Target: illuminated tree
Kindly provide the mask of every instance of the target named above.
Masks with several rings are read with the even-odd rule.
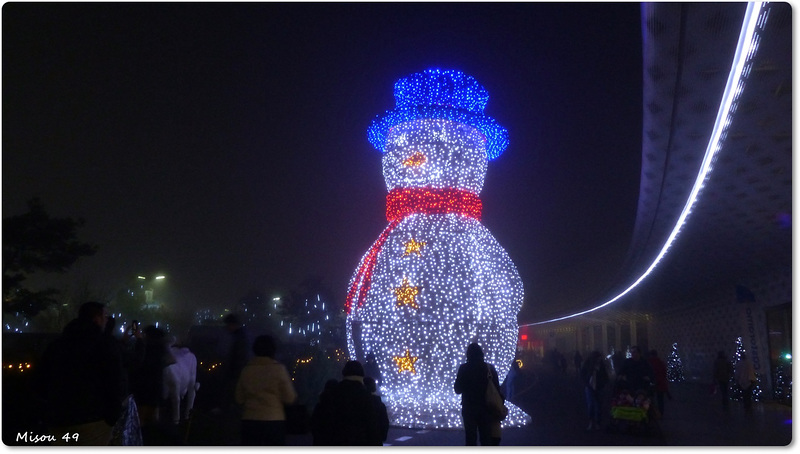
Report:
[[[523,292],[521,280],[508,254],[480,222],[482,205],[479,197],[489,161],[499,156],[508,145],[507,131],[483,113],[489,94],[474,78],[457,71],[428,70],[399,80],[394,86],[396,108],[378,117],[369,128],[369,141],[383,153],[383,174],[387,187],[387,227],[364,256],[351,281],[346,301],[348,350],[351,357],[364,362],[369,353],[374,355],[383,380],[380,389],[394,424],[409,427],[461,427],[460,397],[452,391],[459,364],[464,362],[467,345],[476,341],[483,349],[488,363],[496,365],[501,382],[514,358],[518,333],[517,316],[522,304]],[[523,425],[531,418],[510,403],[511,412],[504,425]]]
[[[787,401],[791,399],[791,380],[787,379],[786,371],[792,369],[790,364],[788,368],[783,364],[779,364],[776,368],[774,382],[775,382],[774,391],[774,396],[776,400],[780,400]]]
[[[735,374],[735,373],[729,378],[730,399],[738,401],[742,399],[742,388],[738,385]],[[738,337],[736,341],[736,348],[732,358],[731,362],[734,366],[734,371],[736,366],[741,359],[741,355],[745,352],[742,342],[742,338]]]
[[[730,391],[731,400],[742,400],[743,389],[739,385],[736,379],[736,374],[734,373],[733,377],[730,380],[731,384]],[[763,394],[762,377],[760,373],[756,372],[755,375],[757,379],[752,391],[752,400],[756,402],[760,401]],[[736,370],[742,358],[742,354],[746,352],[743,346],[742,337],[738,337],[736,341],[736,349],[733,356],[732,362],[734,365],[734,370]]]
[[[678,352],[677,342],[672,344],[672,349],[668,356],[667,361],[667,377],[670,382],[680,382],[684,381],[683,368],[682,361]]]

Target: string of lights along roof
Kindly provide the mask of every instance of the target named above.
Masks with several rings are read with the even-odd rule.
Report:
[[[508,131],[484,113],[489,93],[472,77],[459,71],[430,69],[401,78],[394,86],[395,108],[378,116],[368,128],[368,141],[383,154],[382,167],[388,193],[386,214],[389,224],[363,256],[351,280],[346,299],[346,327],[349,356],[362,362],[375,361],[381,374],[380,390],[393,424],[411,428],[461,428],[461,397],[452,389],[459,365],[466,361],[466,346],[475,341],[483,348],[486,361],[495,365],[502,381],[514,360],[518,332],[517,317],[523,302],[523,286],[516,268],[505,250],[480,222],[482,205],[479,195],[484,183],[488,162],[498,157],[508,146]],[[509,402],[510,415],[501,423],[505,427],[526,425],[532,418]]]

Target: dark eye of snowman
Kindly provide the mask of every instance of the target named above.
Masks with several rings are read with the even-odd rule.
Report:
[[[425,163],[426,159],[425,155],[421,152],[417,151],[405,160],[403,161],[403,165],[409,167],[418,167]]]

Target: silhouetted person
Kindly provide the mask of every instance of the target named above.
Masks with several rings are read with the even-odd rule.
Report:
[[[519,373],[520,369],[519,365],[516,360],[512,361],[512,362],[506,377],[503,384],[506,391],[505,395],[506,399],[510,400],[514,396],[515,392],[515,382]]]
[[[144,335],[139,322],[134,319],[131,324],[125,331],[121,339],[123,362],[128,378],[130,378],[134,367],[141,362],[144,355]]]
[[[329,392],[335,388],[339,381],[336,379],[333,378],[329,379],[325,382],[323,390],[323,394],[327,392]]]
[[[118,350],[121,357],[123,370],[122,381],[120,389],[123,396],[127,395],[130,391],[129,376],[127,369],[126,356],[126,347],[122,338],[117,338],[116,333],[116,319],[112,316],[108,316],[106,324],[103,331],[106,341],[114,345],[117,350]]]
[[[615,351],[612,356],[611,360],[613,369],[615,376],[619,376],[624,363],[626,359],[624,354],[620,351]]]
[[[245,328],[240,319],[236,314],[228,314],[223,320],[225,326],[231,337],[231,344],[226,358],[223,363],[224,376],[223,381],[223,392],[221,398],[220,407],[225,410],[230,410],[234,401],[234,391],[239,378],[240,373],[247,363],[250,357],[251,345]]]
[[[376,361],[375,354],[371,352],[366,355],[364,366],[365,374],[366,377],[371,377],[376,381],[376,386],[380,386],[382,380],[380,371]]]
[[[313,445],[330,445],[332,444],[328,437],[329,429],[326,427],[327,421],[324,419],[331,416],[326,413],[331,410],[326,404],[320,405],[321,402],[330,400],[335,388],[339,382],[337,379],[331,378],[326,381],[323,389],[319,396],[317,404],[312,413],[311,424],[311,428]]]
[[[105,335],[109,337],[115,338],[115,333],[116,321],[114,317],[112,316],[108,316],[107,319],[106,323],[103,329],[104,336]]]
[[[385,442],[387,440],[389,427],[389,422],[388,413],[385,405],[382,401],[380,396],[377,392],[376,382],[374,378],[368,376],[364,377],[364,386],[370,394],[373,402],[378,419],[378,431],[381,438],[381,442]]]
[[[618,372],[618,379],[621,379],[620,385],[634,393],[638,391],[643,391],[647,392],[653,377],[652,369],[646,359],[642,355],[637,345],[630,348],[631,353],[631,357],[624,360],[621,368]]]
[[[144,445],[173,445],[179,441],[173,429],[161,424],[160,410],[164,397],[164,368],[176,362],[169,349],[170,340],[164,330],[151,325],[143,329],[143,355],[133,367],[130,382],[132,392],[137,405]]]
[[[589,419],[590,421],[587,430],[595,430],[600,429],[601,416],[601,410],[600,393],[607,383],[609,379],[601,353],[595,350],[591,352],[579,370],[581,380],[584,385],[584,391]]]
[[[236,314],[229,314],[224,319],[225,326],[231,336],[231,345],[227,359],[225,368],[230,378],[237,380],[242,370],[247,363],[249,358],[250,345],[245,328]]]
[[[578,350],[576,350],[573,356],[573,361],[575,368],[576,372],[580,378],[580,376],[581,370],[583,362],[583,360],[582,356]]]
[[[476,343],[471,343],[466,350],[467,362],[459,366],[454,386],[455,394],[462,394],[462,416],[465,433],[465,445],[476,446],[479,438],[482,446],[493,445],[499,445],[500,437],[498,433],[492,434],[492,427],[496,422],[489,415],[486,402],[486,391],[489,384],[488,372],[491,371],[493,385],[496,386],[502,397],[497,372],[494,366],[484,361],[484,355],[480,346]]]
[[[724,351],[719,351],[713,365],[713,373],[714,381],[716,384],[721,395],[723,408],[725,410],[729,410],[729,395],[728,390],[730,385],[730,381],[734,370],[732,364],[726,357]]]
[[[664,397],[669,395],[669,383],[667,377],[667,367],[663,360],[658,357],[657,351],[654,349],[649,352],[647,360],[653,373],[652,380],[655,385],[655,394],[659,412],[663,417],[664,411]]]
[[[752,396],[755,384],[757,379],[755,374],[754,367],[752,363],[745,353],[742,353],[740,359],[735,368],[735,376],[737,384],[741,387],[744,407],[746,412],[750,412],[752,409]]]
[[[39,395],[45,400],[46,406],[44,417],[55,439],[55,444],[92,445],[108,445],[111,439],[111,429],[121,415],[124,396],[122,359],[118,344],[103,332],[108,318],[105,304],[97,302],[86,302],[80,307],[78,317],[67,324],[61,335],[48,346],[42,358],[41,365],[35,373],[34,385]],[[68,443],[61,438],[66,433],[78,435],[78,440],[70,439]]]
[[[255,355],[242,370],[235,391],[236,402],[242,406],[241,425],[241,444],[250,446],[285,445],[286,425],[286,417],[284,406],[293,402],[297,396],[285,366],[274,359],[276,351],[275,340],[270,336],[264,335],[256,338],[252,349]]]
[[[328,392],[323,393],[312,415],[312,432],[314,445],[330,445],[349,446],[382,445],[378,427],[378,418],[372,401],[372,397],[363,384],[364,376],[363,366],[357,361],[348,361],[342,371],[343,379],[333,388]]]

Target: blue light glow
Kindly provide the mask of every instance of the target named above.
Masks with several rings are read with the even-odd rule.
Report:
[[[734,114],[737,108],[737,102],[746,82],[746,77],[760,41],[759,31],[764,29],[769,10],[764,8],[764,3],[758,2],[748,3],[731,69],[715,122],[700,169],[691,192],[674,228],[657,256],[649,267],[640,277],[621,293],[604,303],[593,308],[566,316],[528,324],[520,326],[531,326],[563,320],[589,313],[609,305],[617,301],[636,287],[651,273],[666,254],[676,238],[692,209],[706,180],[709,176],[717,153],[721,148]]]
[[[379,151],[384,152],[389,132],[394,126],[406,122],[421,119],[446,119],[471,126],[478,130],[486,139],[486,150],[488,161],[497,157],[508,147],[508,132],[493,119],[482,113],[489,99],[487,90],[471,76],[455,70],[429,69],[401,79],[395,83],[394,92],[396,103],[395,109],[378,116],[368,128],[368,140]]]

